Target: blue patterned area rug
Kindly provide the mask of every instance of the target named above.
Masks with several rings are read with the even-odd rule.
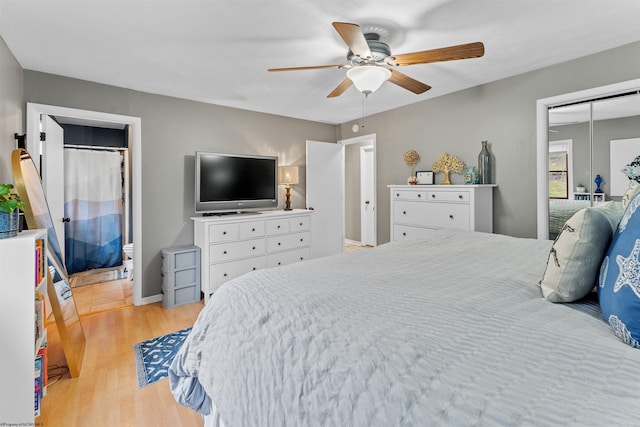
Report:
[[[178,352],[192,328],[190,327],[185,329],[138,343],[133,345],[134,354],[139,388],[143,388],[160,380],[168,377],[168,370],[177,352]]]

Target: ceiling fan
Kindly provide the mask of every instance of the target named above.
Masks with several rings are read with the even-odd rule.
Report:
[[[348,69],[346,78],[326,97],[331,98],[343,94],[353,83],[358,90],[367,95],[378,89],[386,80],[414,93],[421,94],[430,89],[431,87],[396,70],[396,67],[464,59],[482,57],[484,53],[484,46],[482,42],[477,42],[411,53],[392,55],[388,44],[380,40],[380,35],[376,33],[363,33],[358,25],[353,23],[333,22],[333,26],[349,48],[346,64],[342,64],[268,69],[269,72],[293,71],[304,70],[338,68]]]

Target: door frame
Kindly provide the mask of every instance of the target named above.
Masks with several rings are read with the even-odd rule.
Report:
[[[142,143],[141,134],[141,117],[129,116],[35,103],[27,103],[26,108],[27,134],[26,148],[33,157],[42,155],[40,143],[40,115],[50,115],[76,119],[87,122],[87,126],[102,123],[107,123],[125,125],[129,125],[131,134],[131,147],[133,160],[132,165],[132,217],[133,239],[135,243],[137,256],[133,259],[134,266],[133,305],[137,306],[161,301],[162,295],[142,298],[142,188],[141,147]],[[35,164],[38,169],[41,165]]]
[[[375,216],[377,211],[375,202],[376,200],[375,194],[376,192],[374,175],[375,165],[375,149],[373,145],[367,145],[369,146],[360,147],[360,184],[361,204],[360,208],[361,222],[361,245],[368,245],[377,246],[377,224],[375,220]],[[371,241],[365,239],[365,236],[368,235],[366,228],[366,223],[365,218],[367,214],[367,211],[362,199],[364,199],[363,194],[367,184],[371,187],[371,198],[372,215],[374,219],[371,225]],[[366,161],[366,156],[371,156],[371,170],[366,169],[362,166]]]
[[[373,239],[376,247],[378,242],[378,235],[377,230],[378,226],[377,205],[377,154],[376,141],[377,137],[375,133],[370,134],[341,140],[337,142],[343,146],[365,142],[370,142],[372,147],[373,155],[373,190],[373,204],[374,208],[373,215]],[[344,207],[343,209],[343,231],[347,221],[344,218]],[[344,187],[342,190],[344,195],[345,190]],[[362,227],[362,217],[361,219],[361,229]]]

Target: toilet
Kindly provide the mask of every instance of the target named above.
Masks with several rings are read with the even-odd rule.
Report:
[[[133,243],[130,243],[123,246],[123,250],[127,258],[123,263],[125,270],[127,273],[127,279],[132,281],[133,277],[133,254],[134,250],[133,247]]]

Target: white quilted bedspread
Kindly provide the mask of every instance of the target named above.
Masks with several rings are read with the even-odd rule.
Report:
[[[542,300],[538,282],[543,275],[551,242],[448,230],[435,232],[428,240],[389,243],[374,249],[255,272],[230,282],[218,290],[202,312],[171,368],[172,389],[178,401],[206,413],[209,398],[214,402],[226,427],[245,426],[601,426],[640,425],[640,351],[620,342],[602,319],[577,305],[558,305]]]

